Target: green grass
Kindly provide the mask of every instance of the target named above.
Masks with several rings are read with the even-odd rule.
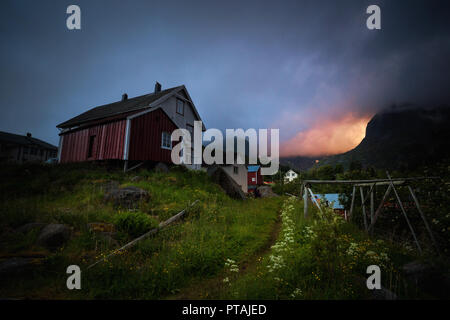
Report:
[[[211,182],[205,173],[175,169],[165,174],[145,170],[128,174],[89,165],[84,166],[30,167],[12,167],[1,174],[5,177],[14,173],[14,179],[2,179],[4,209],[0,217],[0,225],[3,231],[1,254],[6,255],[21,254],[26,251],[46,251],[33,245],[37,232],[24,236],[13,232],[14,228],[29,222],[62,223],[69,225],[73,230],[73,238],[58,252],[47,252],[47,258],[39,262],[32,272],[1,280],[0,297],[14,297],[80,299],[102,298],[125,299],[158,299],[177,292],[184,287],[198,280],[216,275],[222,271],[227,257],[242,262],[266,244],[275,223],[280,206],[281,199],[251,199],[247,201],[237,201],[226,196],[219,186]],[[122,245],[180,211],[196,199],[200,201],[189,210],[186,220],[170,226],[128,250],[116,255],[88,270],[87,266],[113,251],[117,246],[87,228],[89,222],[103,222],[115,224],[118,231],[116,238]],[[147,190],[150,195],[149,201],[141,204],[138,212],[128,212],[104,202],[101,186],[110,180],[116,180],[123,186],[133,185]],[[71,264],[79,265],[82,270],[82,291],[68,291],[65,286],[67,276],[64,270]],[[137,182],[130,181],[136,174],[142,178]]]
[[[77,299],[161,299],[177,297],[191,297],[229,299],[365,299],[371,296],[365,285],[367,265],[376,264],[382,268],[382,285],[402,298],[422,297],[402,276],[401,265],[418,258],[415,253],[391,242],[370,237],[353,224],[344,222],[340,217],[329,211],[321,216],[313,206],[309,219],[303,218],[303,203],[298,199],[282,197],[241,201],[231,199],[203,173],[174,168],[168,174],[144,170],[125,174],[119,170],[85,164],[79,165],[45,166],[32,165],[3,167],[0,171],[0,195],[2,202],[0,217],[0,258],[38,253],[47,257],[33,261],[35,266],[31,271],[0,279],[0,297],[12,298]],[[14,229],[28,222],[65,223],[73,229],[71,240],[56,252],[51,252],[34,245],[39,232],[33,230],[26,234],[18,234]],[[128,211],[104,202],[102,186],[110,180],[118,181],[121,186],[136,186],[149,191],[150,198],[135,211]],[[124,244],[182,210],[198,199],[198,203],[189,209],[187,217],[139,243],[135,246],[109,258],[88,270],[88,266],[111,253]],[[73,264],[80,265],[82,272],[82,290],[69,291],[66,287],[66,267]],[[115,241],[90,230],[86,224],[93,222],[111,223],[116,227]]]
[[[325,218],[320,218],[316,211],[312,218],[304,219],[302,213],[303,205],[302,201],[291,198],[283,204],[282,223],[282,229],[276,243],[268,253],[262,257],[253,271],[241,276],[237,276],[230,273],[226,278],[224,288],[218,298],[225,299],[371,299],[371,293],[367,288],[365,282],[367,278],[366,269],[368,265],[379,265],[382,271],[382,285],[395,293],[400,297],[408,297],[403,290],[404,280],[399,269],[405,262],[414,258],[413,254],[394,244],[381,240],[372,239],[353,225],[345,222],[342,218],[331,211],[325,211]]]

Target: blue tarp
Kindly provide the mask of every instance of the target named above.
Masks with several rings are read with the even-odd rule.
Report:
[[[257,172],[260,167],[261,166],[256,165],[254,166],[248,166],[248,172]]]
[[[329,205],[332,206],[333,209],[344,209],[344,206],[340,203],[339,198],[339,194],[315,194],[316,197],[321,201],[328,201]]]

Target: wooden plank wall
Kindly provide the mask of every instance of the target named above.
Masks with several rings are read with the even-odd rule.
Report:
[[[171,163],[171,150],[161,148],[162,131],[165,131],[171,134],[177,127],[170,119],[165,112],[160,109],[142,115],[131,120],[129,155],[129,160],[134,160],[143,161],[148,160],[162,162]]]
[[[61,163],[86,161],[93,160],[122,159],[123,155],[124,141],[126,125],[126,121],[125,119],[100,125],[63,134],[63,143],[61,155]],[[96,136],[93,148],[93,156],[88,159],[89,136]]]

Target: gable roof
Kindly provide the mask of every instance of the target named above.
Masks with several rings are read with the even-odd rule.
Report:
[[[257,172],[259,170],[260,166],[256,165],[252,166],[248,166],[248,172]]]
[[[36,145],[42,148],[54,150],[58,149],[57,148],[57,147],[39,139],[22,135],[14,134],[0,131],[0,141],[2,142],[14,144],[19,145]]]
[[[175,94],[183,89],[187,92],[186,87],[183,85],[163,90],[157,93],[152,93],[135,97],[96,107],[89,110],[77,116],[57,125],[58,128],[70,128],[88,122],[107,118],[126,113],[147,109],[150,104],[154,103],[160,99],[171,94]],[[194,113],[200,118],[193,105]]]

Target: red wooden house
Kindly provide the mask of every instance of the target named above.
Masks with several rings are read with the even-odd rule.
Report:
[[[263,185],[264,183],[261,173],[261,167],[257,165],[252,165],[254,166],[248,166],[247,171],[247,176],[248,192],[254,192],[258,186]]]
[[[153,93],[128,99],[127,94],[123,95],[121,101],[116,102],[91,109],[57,126],[61,130],[60,137],[59,153],[58,157],[60,163],[100,160],[124,160],[127,167],[129,161],[149,161],[170,163],[172,146],[171,137],[173,130],[183,127],[191,132],[195,121],[202,121],[184,85],[164,90],[161,90],[161,85],[157,82]]]

